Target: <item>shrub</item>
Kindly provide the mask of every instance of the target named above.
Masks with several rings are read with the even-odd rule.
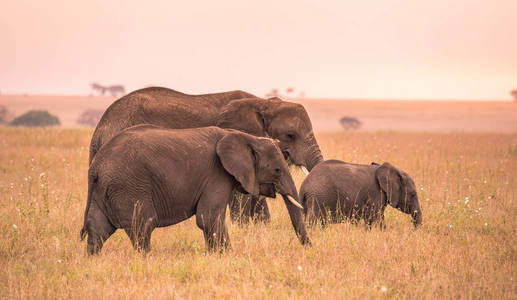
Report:
[[[8,124],[11,126],[16,126],[39,127],[43,127],[47,126],[60,125],[60,121],[56,116],[52,115],[47,111],[39,110],[32,110],[16,118]]]
[[[355,130],[359,129],[362,125],[362,122],[357,119],[358,118],[348,116],[344,116],[339,121],[345,130]]]
[[[101,110],[90,109],[83,112],[82,112],[77,121],[78,124],[95,127],[97,125],[101,118],[104,112],[105,111]]]

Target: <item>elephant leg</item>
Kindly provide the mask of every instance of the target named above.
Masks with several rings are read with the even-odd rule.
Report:
[[[319,210],[313,206],[310,206],[308,209],[307,213],[306,218],[307,221],[309,226],[315,226],[320,220],[321,216],[319,214]]]
[[[150,251],[150,244],[151,236],[152,232],[156,226],[157,217],[152,206],[149,201],[137,201],[134,206],[132,219],[130,227],[124,228],[125,231],[129,237],[135,250],[142,252],[144,256]]]
[[[383,231],[386,229],[385,218],[384,220],[384,215],[381,215],[381,216],[379,220],[379,229]]]
[[[211,253],[217,250],[222,252],[230,247],[230,241],[227,228],[225,222],[226,207],[229,199],[233,198],[232,187],[229,183],[225,186],[224,184],[213,183],[213,186],[207,186],[207,194],[199,200],[196,211],[196,225],[202,230],[204,234],[206,246]]]
[[[252,199],[251,195],[247,194],[243,194],[237,191],[235,191],[229,204],[230,208],[230,217],[233,222],[237,222],[239,225],[248,224],[252,215]]]
[[[379,216],[377,212],[376,212],[371,208],[367,210],[366,210],[364,214],[364,216],[365,224],[368,230],[371,230],[374,224],[379,222]]]
[[[89,208],[88,212],[86,229],[88,234],[87,247],[87,251],[88,255],[98,254],[101,250],[105,241],[115,232],[116,228],[110,223],[108,219],[100,209],[94,201],[92,201]]]
[[[350,221],[352,224],[357,226],[361,221],[361,215],[359,214],[353,214],[350,219]]]
[[[307,221],[309,226],[314,226],[319,222],[322,227],[326,227],[326,216],[325,218],[326,212],[323,206],[320,205],[316,198],[310,198],[306,203],[307,207],[306,220]]]
[[[269,223],[270,221],[270,214],[268,206],[266,201],[266,197],[262,196],[257,197],[252,195],[252,199],[251,204],[253,209],[252,212],[252,216],[254,220],[254,221],[258,222]]]
[[[382,206],[378,216],[379,218],[379,226],[380,230],[384,230],[386,229],[385,218],[384,213],[386,206]]]
[[[210,252],[214,252],[217,250],[223,251],[229,247],[229,237],[227,229],[225,223],[224,224],[225,216],[224,211],[216,215],[214,215],[209,212],[200,212],[198,208],[198,212],[196,214],[196,223],[199,228],[203,231],[205,239],[206,246]]]

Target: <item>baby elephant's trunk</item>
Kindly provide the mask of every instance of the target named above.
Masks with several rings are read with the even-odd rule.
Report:
[[[418,201],[415,201],[415,205],[413,207],[412,217],[413,219],[413,223],[416,228],[420,227],[422,224],[422,214],[421,209],[419,205]]]

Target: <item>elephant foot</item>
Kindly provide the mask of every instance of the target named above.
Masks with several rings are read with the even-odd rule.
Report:
[[[114,233],[116,229],[99,209],[95,203],[91,205],[91,206],[88,212],[87,221],[85,228],[86,233],[88,234],[87,245],[86,249],[88,255],[94,255],[99,254],[102,248],[105,241]]]

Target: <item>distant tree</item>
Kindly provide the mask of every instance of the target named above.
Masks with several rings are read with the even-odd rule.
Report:
[[[355,130],[359,129],[362,125],[362,122],[357,119],[357,118],[349,116],[345,116],[341,118],[339,122],[345,130]]]
[[[121,96],[126,94],[124,86],[119,84],[109,86],[105,86],[100,84],[96,82],[90,83],[90,85],[92,90],[92,94],[98,94],[105,95],[106,92],[108,92],[114,97]]]
[[[47,111],[39,110],[32,110],[16,118],[8,124],[11,126],[17,126],[38,127],[42,127],[49,126],[60,125],[60,121],[56,116],[52,115]]]
[[[13,117],[11,113],[8,110],[6,106],[0,105],[0,125],[7,125]]]
[[[98,82],[89,83],[92,90],[92,94],[101,93],[99,94],[104,95],[107,89],[106,87],[102,85],[97,83]]]
[[[104,110],[100,110],[90,109],[83,112],[82,112],[77,121],[78,124],[88,126],[94,127],[97,125],[101,118],[104,112]]]
[[[279,90],[277,88],[273,88],[270,92],[265,95],[266,98],[279,97],[280,97]]]
[[[289,86],[286,90],[286,97],[289,97],[290,93],[294,92],[294,88],[290,87]]]
[[[107,87],[106,88],[106,89],[113,97],[122,96],[126,94],[124,86],[119,84],[120,85],[114,85]]]
[[[510,95],[515,99],[513,100],[517,102],[517,89],[512,90],[510,91]]]

